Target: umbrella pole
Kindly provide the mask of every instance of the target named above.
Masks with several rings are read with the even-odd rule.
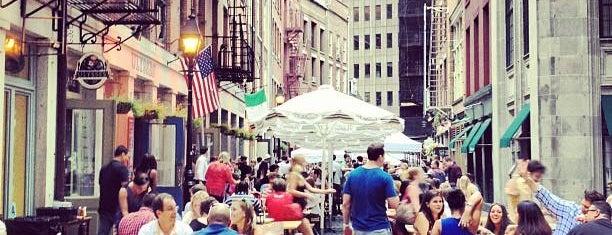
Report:
[[[323,149],[322,152],[322,159],[321,163],[322,165],[321,188],[324,189],[326,185],[326,179],[325,181],[327,175],[326,166],[326,158],[327,154],[325,149]],[[320,207],[319,205],[320,210],[319,214],[320,216],[320,231],[324,231],[325,217],[325,194],[320,202]],[[324,144],[327,144],[325,140],[324,139]]]
[[[329,157],[328,163],[327,170],[329,174],[328,181],[329,188],[333,188],[333,171],[334,173],[333,164],[333,147],[330,145],[328,149],[328,159]],[[333,198],[334,194],[327,194],[325,198],[329,198],[328,208],[329,214],[329,232],[334,232],[333,229],[332,223],[333,213]]]

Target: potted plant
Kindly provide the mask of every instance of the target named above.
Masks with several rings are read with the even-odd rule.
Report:
[[[131,110],[133,113],[135,117],[142,117],[144,114],[144,108],[142,102],[138,100],[133,100],[132,102],[132,106]]]
[[[166,116],[165,107],[163,104],[155,102],[156,103],[147,103],[143,105],[144,111],[144,113],[142,117],[145,119],[149,119],[150,120],[155,119],[164,120]]]
[[[203,121],[205,121],[201,118],[198,118],[193,120],[193,127],[196,131],[201,129],[203,125]]]
[[[220,124],[219,127],[221,133],[228,135],[230,130],[232,129],[227,125],[223,124]]]
[[[187,108],[183,105],[178,105],[175,110],[170,116],[175,117],[179,117],[185,119],[186,119],[188,114],[187,112]],[[198,119],[194,119],[194,127],[195,125],[195,121]],[[197,118],[200,119],[202,118]]]
[[[131,110],[133,105],[131,101],[125,97],[115,97],[112,99],[116,101],[116,112],[119,114],[126,114]]]

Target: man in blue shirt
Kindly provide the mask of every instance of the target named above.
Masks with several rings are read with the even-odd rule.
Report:
[[[230,209],[227,205],[218,203],[209,210],[207,221],[208,219],[208,226],[205,228],[192,234],[194,235],[239,235],[236,231],[232,230],[228,227],[231,223],[230,216]]]
[[[344,235],[351,235],[354,229],[355,235],[366,235],[370,234],[387,235],[391,234],[391,226],[387,218],[385,202],[387,202],[389,208],[396,208],[399,203],[399,197],[397,196],[392,177],[387,173],[382,170],[385,159],[384,145],[381,143],[373,143],[367,148],[368,162],[361,167],[357,168],[350,173],[344,186],[343,193],[343,211]]]

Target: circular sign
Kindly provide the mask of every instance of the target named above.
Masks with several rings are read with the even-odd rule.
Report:
[[[109,78],[110,74],[108,68],[107,63],[103,57],[98,54],[94,53],[87,53],[81,57],[77,64],[77,69],[74,74],[74,78],[73,79],[78,81],[81,86],[88,89],[97,89],[104,85],[105,81]]]

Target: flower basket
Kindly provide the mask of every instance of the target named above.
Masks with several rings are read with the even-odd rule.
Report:
[[[159,112],[158,114],[157,110],[146,110],[141,118],[149,120],[158,119],[159,117]]]
[[[117,103],[116,112],[119,114],[127,114],[131,109],[132,111],[133,104],[130,102],[119,102]]]

